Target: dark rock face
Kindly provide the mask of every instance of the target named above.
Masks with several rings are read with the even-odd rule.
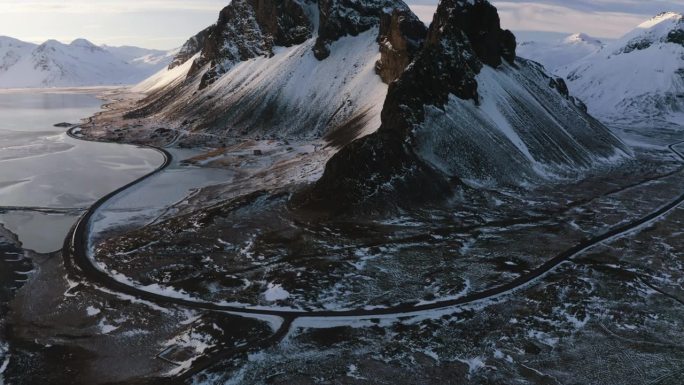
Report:
[[[630,53],[634,51],[644,50],[649,48],[653,45],[653,41],[649,39],[637,38],[637,39],[630,41],[626,46],[621,49],[618,53],[626,53],[624,54]]]
[[[211,33],[215,27],[213,25],[201,31],[196,35],[192,37],[183,45],[170,64],[168,69],[172,69],[177,67],[185,63],[189,60],[196,54],[201,51],[204,46],[206,39]]]
[[[569,91],[569,90],[565,81],[561,78],[552,78],[549,82],[549,86],[552,88],[556,89],[562,95],[567,98],[570,96]]]
[[[380,46],[381,58],[376,64],[376,71],[385,83],[389,84],[401,75],[421,48],[427,34],[427,29],[423,23],[409,10],[401,9],[394,9],[391,14],[385,13],[381,16],[380,23],[380,29],[378,41]]]
[[[200,88],[204,88],[213,82],[230,68],[234,63],[260,56],[273,56],[273,46],[290,46],[302,43],[311,37],[313,27],[299,2],[292,0],[275,1],[271,0],[235,0],[221,11],[218,22],[210,28],[204,41],[201,56],[194,62],[189,75],[193,75],[209,64],[210,68],[202,77]]]
[[[477,0],[471,2],[464,0],[447,0],[441,2],[431,26],[428,38],[429,44],[437,44],[446,36],[456,37],[459,33],[463,33],[467,36],[470,46],[480,60],[485,64],[495,67],[501,64],[502,58],[512,63],[515,59],[516,40],[512,32],[501,30],[497,9],[487,1]]]
[[[481,70],[483,63],[495,67],[501,64],[503,58],[510,62],[515,61],[515,39],[510,32],[501,30],[496,8],[484,0],[477,0],[473,4],[460,0],[446,0],[441,2],[430,27],[424,47],[409,71],[405,72],[401,79],[390,87],[383,111],[381,131],[395,131],[404,137],[408,136],[412,126],[423,122],[423,105],[441,106],[447,103],[449,93],[463,99],[478,100],[476,76]]]
[[[678,44],[684,47],[684,29],[678,29],[670,31],[667,37],[667,42],[671,43]]]
[[[348,145],[328,162],[323,176],[310,191],[305,191],[294,199],[295,204],[299,204],[303,198],[305,207],[318,211],[327,211],[337,214],[349,213],[357,209],[362,210],[366,213],[372,213],[375,209],[379,213],[383,212],[395,202],[411,202],[436,200],[449,194],[451,190],[449,183],[436,171],[416,157],[409,144],[402,141],[395,135],[384,133],[375,133]]]
[[[314,49],[314,53],[317,59],[323,60],[330,55],[329,45],[333,42],[344,36],[349,35],[355,36],[372,28],[379,25],[380,17],[385,14],[387,9],[391,9],[398,8],[410,12],[407,5],[400,1],[392,0],[318,0],[318,6],[320,15],[318,37]]]

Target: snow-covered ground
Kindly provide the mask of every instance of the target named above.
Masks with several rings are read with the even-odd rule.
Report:
[[[150,50],[136,47],[121,47],[97,46],[84,39],[76,39],[68,45],[51,39],[39,45],[20,41],[12,38],[0,36],[0,88],[32,88],[55,87],[72,87],[106,85],[121,85],[134,84],[159,71],[170,63],[175,51]]]
[[[183,82],[193,64],[194,60],[199,57],[199,53],[183,64],[170,69],[166,67],[141,82],[132,88],[132,92],[150,93],[172,85],[176,86]]]
[[[174,157],[172,165],[163,172],[121,193],[101,207],[91,224],[91,234],[95,240],[98,235],[117,227],[124,225],[143,225],[156,219],[167,211],[171,206],[184,200],[196,190],[211,185],[230,182],[235,175],[234,171],[220,168],[205,168],[184,166],[180,164],[183,160],[196,155],[203,154],[202,150],[168,149]]]

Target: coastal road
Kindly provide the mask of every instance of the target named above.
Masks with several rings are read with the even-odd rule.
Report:
[[[598,245],[624,236],[659,219],[676,208],[684,202],[684,194],[662,207],[638,219],[611,229],[600,235],[583,240],[573,247],[559,254],[532,270],[504,284],[480,291],[470,293],[458,298],[418,305],[410,304],[403,304],[391,307],[370,309],[330,310],[297,310],[227,305],[188,298],[171,297],[149,291],[118,280],[96,267],[88,254],[89,223],[96,211],[109,200],[120,193],[163,171],[171,162],[172,156],[167,150],[158,147],[144,146],[160,152],[164,157],[164,163],[152,172],[106,195],[93,204],[77,222],[66,239],[63,250],[64,258],[68,266],[76,270],[78,274],[92,282],[117,292],[161,304],[178,305],[202,310],[223,311],[246,315],[264,315],[284,317],[289,319],[303,317],[311,318],[336,317],[371,318],[375,316],[389,316],[404,317],[422,312],[466,305],[512,293],[535,282],[562,264]],[[684,141],[669,145],[669,149],[684,162],[684,154],[675,148]],[[70,130],[69,135],[77,139],[84,139],[74,134]]]
[[[171,163],[172,155],[164,148],[149,146],[141,146],[156,150],[164,156],[164,162],[154,171],[106,195],[93,204],[83,215],[74,226],[65,241],[63,249],[64,261],[70,273],[76,278],[84,279],[113,291],[162,305],[174,305],[201,310],[227,312],[247,317],[252,316],[276,316],[286,320],[276,334],[283,335],[296,318],[328,318],[356,320],[377,317],[406,317],[436,310],[443,310],[471,304],[508,295],[530,286],[564,263],[596,246],[623,237],[657,221],[684,203],[684,193],[669,203],[648,214],[625,224],[614,227],[599,235],[581,241],[573,247],[559,254],[528,272],[504,284],[480,291],[470,293],[458,298],[417,305],[408,303],[385,308],[337,310],[300,310],[228,305],[187,298],[172,297],[149,291],[126,282],[119,281],[96,266],[88,254],[88,242],[90,222],[98,209],[118,194],[163,171]],[[676,147],[684,142],[680,141],[669,145],[669,150],[684,163],[684,155]],[[85,140],[75,133],[73,127],[69,132],[70,137]]]

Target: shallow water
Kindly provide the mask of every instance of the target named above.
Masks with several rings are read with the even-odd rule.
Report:
[[[99,110],[102,103],[94,94],[76,93],[51,93],[43,91],[34,93],[18,92],[14,93],[8,92],[0,93],[0,221],[8,229],[17,234],[24,247],[39,252],[51,252],[59,249],[69,229],[78,216],[78,209],[85,209],[101,196],[151,171],[163,162],[163,157],[155,151],[124,145],[87,142],[69,138],[65,128],[54,127],[55,123],[66,122],[77,123],[83,118],[90,116]],[[67,209],[66,214],[35,212],[34,208]]]

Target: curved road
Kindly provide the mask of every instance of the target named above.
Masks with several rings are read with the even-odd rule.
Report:
[[[87,279],[110,290],[160,304],[175,305],[204,310],[229,312],[247,316],[252,315],[264,315],[281,317],[289,321],[300,317],[315,318],[347,317],[362,318],[370,318],[376,316],[393,316],[402,317],[426,311],[443,309],[470,304],[484,300],[491,299],[519,290],[536,281],[570,259],[604,242],[618,238],[636,230],[658,219],[676,208],[684,202],[684,193],[671,202],[647,215],[626,224],[618,226],[592,238],[585,239],[575,246],[561,253],[525,274],[507,283],[480,291],[471,293],[459,298],[419,305],[401,304],[393,307],[373,309],[331,310],[312,311],[232,306],[198,300],[172,297],[150,292],[117,280],[104,271],[97,268],[88,256],[88,243],[89,223],[96,211],[111,198],[129,188],[157,174],[170,165],[173,156],[163,148],[145,145],[140,147],[154,149],[164,156],[164,163],[152,172],[114,191],[95,202],[76,223],[67,237],[63,249],[63,255],[67,268]],[[684,154],[674,148],[684,140],[667,146],[684,163]],[[76,139],[88,140],[73,133],[74,127],[68,131],[69,136]]]

